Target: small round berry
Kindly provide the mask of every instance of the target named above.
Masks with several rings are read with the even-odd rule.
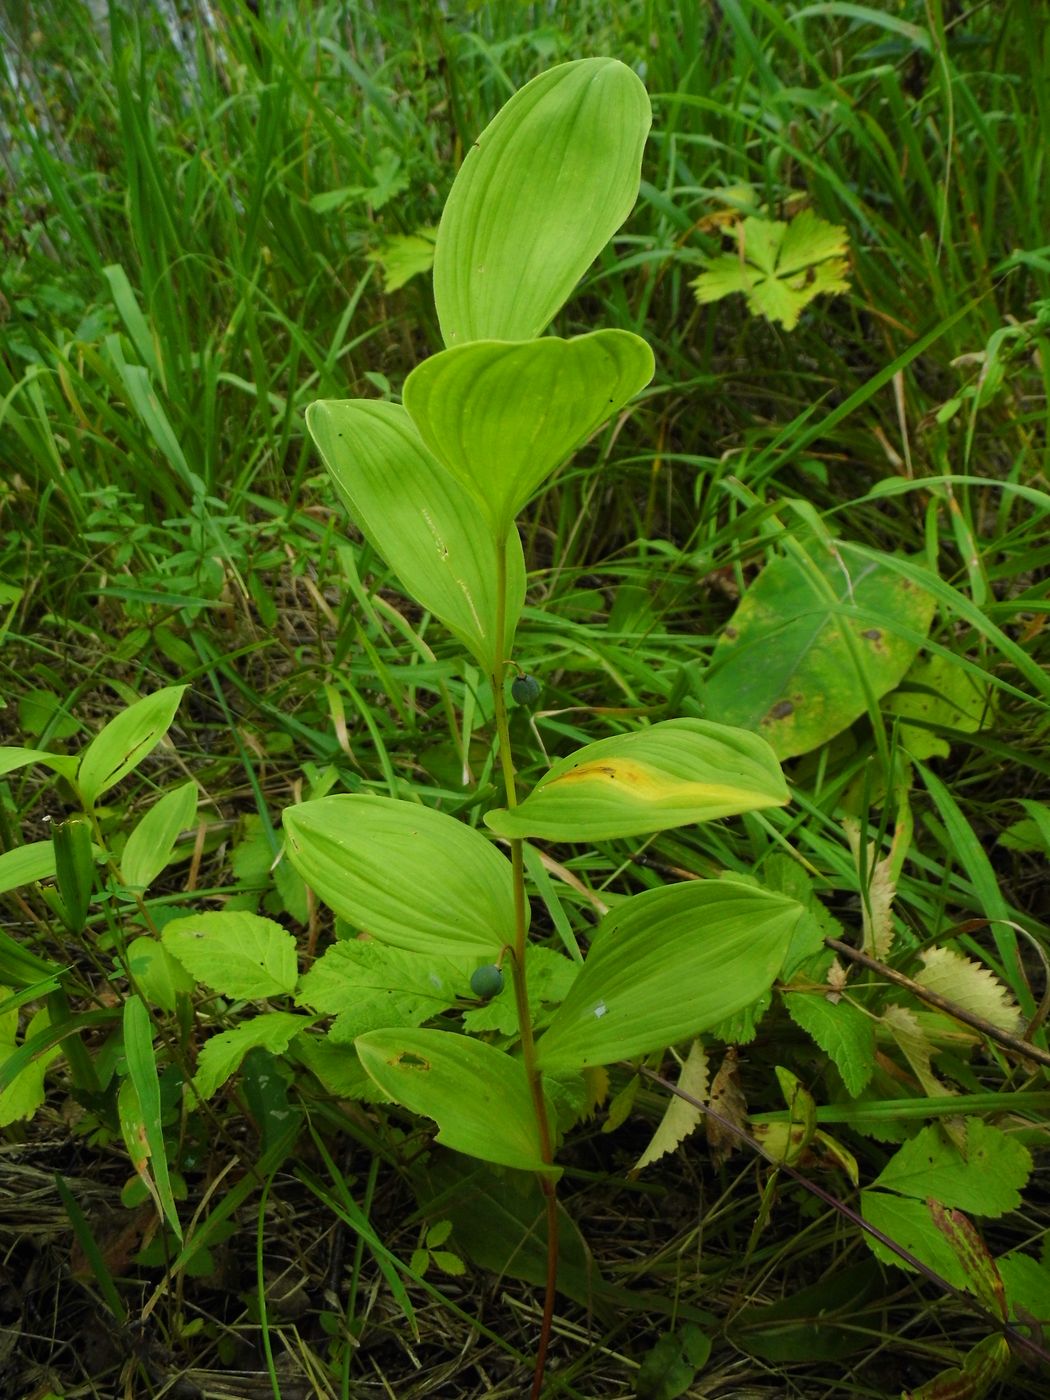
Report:
[[[484,1000],[489,1000],[503,990],[504,980],[501,970],[494,963],[477,968],[470,978],[471,989],[476,996]]]
[[[522,674],[515,678],[511,687],[512,696],[517,704],[531,708],[538,701],[542,688],[540,682],[535,676],[528,674]]]

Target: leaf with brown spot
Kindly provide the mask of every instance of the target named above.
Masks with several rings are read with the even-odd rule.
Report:
[[[711,1112],[705,1116],[705,1129],[713,1165],[720,1167],[741,1145],[740,1136],[731,1130],[734,1126],[744,1131],[747,1124],[747,1106],[741,1085],[738,1066],[738,1053],[734,1047],[729,1047],[711,1086],[709,1102]]]

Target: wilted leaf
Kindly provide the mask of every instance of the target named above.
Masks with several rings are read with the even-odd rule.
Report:
[[[1017,1034],[1021,1026],[1021,1013],[1009,990],[991,971],[952,949],[941,947],[930,947],[919,954],[924,967],[913,979],[920,985],[944,997],[970,1013],[1011,1034]]]
[[[961,1367],[948,1368],[915,1390],[904,1392],[903,1400],[982,1400],[992,1385],[1008,1371],[1013,1363],[1010,1345],[1004,1336],[993,1334],[983,1339],[966,1354]]]
[[[709,1105],[712,1111],[705,1116],[705,1129],[713,1165],[718,1168],[741,1147],[741,1137],[731,1129],[734,1127],[745,1130],[747,1126],[747,1107],[740,1079],[737,1050],[729,1046],[711,1087]]]
[[[632,1170],[636,1173],[679,1146],[698,1126],[703,1115],[701,1109],[676,1095],[672,1095],[662,1118],[649,1144]],[[694,1040],[679,1073],[678,1088],[702,1103],[706,1100],[709,1084],[709,1068],[707,1055],[700,1041]]]

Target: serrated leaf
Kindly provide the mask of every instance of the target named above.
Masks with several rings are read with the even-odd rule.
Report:
[[[292,935],[272,920],[240,911],[205,913],[174,920],[165,925],[162,935],[163,946],[199,981],[226,997],[251,1000],[293,993],[297,979],[297,963],[295,941]]]
[[[283,1012],[274,1012],[255,1016],[231,1029],[211,1036],[200,1051],[193,1086],[202,1099],[207,1100],[236,1072],[250,1050],[261,1047],[276,1055],[286,1051],[293,1038],[310,1023],[306,1017]]]
[[[469,149],[446,202],[439,231],[434,269],[434,295],[444,340],[447,346],[480,339],[529,340],[543,331],[606,242],[629,214],[638,193],[642,150],[651,120],[649,99],[637,75],[616,59],[597,57],[563,64],[548,70],[517,91]]]
[[[179,995],[188,995],[195,986],[194,979],[176,958],[156,938],[144,936],[133,940],[127,950],[128,966],[138,988],[149,1002],[167,1011],[175,1011]]]
[[[1021,1027],[1021,1012],[1008,989],[991,971],[954,950],[943,947],[930,947],[919,954],[924,967],[913,979],[920,985],[939,994],[968,1012],[1011,1034],[1017,1034]]]
[[[958,1208],[977,1215],[996,1217],[1021,1206],[1021,1192],[1034,1166],[1028,1149],[1017,1139],[978,1118],[966,1118],[965,1153],[947,1140],[937,1125],[926,1126],[916,1136],[903,1144],[872,1185],[924,1200],[932,1198],[949,1207]]]
[[[555,950],[529,945],[526,950],[526,982],[535,1030],[550,1018],[550,1010],[544,1012],[543,1008],[558,1004],[566,997],[580,966]],[[502,990],[485,1004],[465,1012],[463,1019],[464,1028],[473,1033],[496,1030],[505,1035],[517,1035],[518,1019],[512,978],[507,976]]]
[[[121,877],[125,885],[140,891],[146,890],[169,862],[179,834],[192,824],[197,808],[197,783],[192,779],[159,799],[131,831],[121,857]]]
[[[512,837],[538,836],[557,841],[590,841],[637,835],[787,803],[790,797],[780,768],[767,744],[753,734],[696,719],[675,719],[594,742],[555,762],[529,795],[514,809],[499,809],[486,814],[485,823],[500,835]]]
[[[431,1256],[435,1265],[446,1275],[454,1277],[462,1277],[466,1272],[466,1267],[463,1261],[457,1256],[448,1251],[438,1249],[431,1252]]]
[[[0,1093],[0,1127],[6,1127],[15,1122],[32,1118],[46,1097],[45,1081],[47,1069],[62,1053],[61,1046],[56,1046],[39,1055],[23,1068]],[[17,1051],[18,1008],[0,1018],[0,1065]],[[32,1016],[26,1027],[23,1044],[51,1025],[47,1009],[41,1009]],[[7,988],[0,990],[0,1000]]]
[[[875,1031],[872,1019],[848,1001],[842,1000],[834,1004],[822,993],[795,991],[787,988],[783,995],[785,1005],[792,1018],[834,1062],[851,1097],[857,1098],[870,1081],[875,1065]]]
[[[952,1246],[935,1224],[927,1203],[874,1190],[866,1190],[861,1193],[862,1214],[865,1219],[955,1288],[964,1290],[968,1287],[966,1271]],[[865,1240],[878,1260],[910,1272],[915,1272],[914,1267],[865,1231]]]
[[[792,555],[768,563],[745,595],[716,646],[704,689],[708,718],[762,733],[781,760],[805,753],[838,734],[866,712],[869,692],[875,700],[900,684],[933,620],[934,598],[885,563],[853,555],[849,543],[839,541],[834,552],[814,542],[807,548],[808,563]]]
[[[892,906],[896,893],[893,852],[878,860],[876,842],[868,842],[863,862],[861,858],[862,837],[859,825],[853,818],[846,818],[843,825],[859,874],[866,870],[867,880],[862,907],[863,949],[871,957],[886,958],[894,939]]]
[[[294,1054],[319,1081],[327,1092],[338,1098],[369,1103],[390,1103],[390,1096],[384,1092],[366,1072],[354,1048],[349,1045],[334,1044],[326,1037],[308,1034],[302,1034],[296,1038],[293,1048]]]
[[[432,1030],[380,1030],[358,1038],[356,1047],[364,1068],[390,1097],[411,1111],[438,1122],[438,1142],[484,1161],[547,1174],[556,1170],[544,1162],[530,1089],[523,1063],[488,1045],[461,1035]]]
[[[423,956],[369,940],[348,940],[333,944],[302,979],[296,1003],[338,1017],[330,1035],[333,1043],[349,1043],[368,1031],[397,1026],[417,1026],[454,1005],[459,997],[468,997],[473,960]]]
[[[750,313],[781,324],[789,331],[796,327],[804,309],[819,295],[848,291],[848,237],[844,228],[827,223],[805,209],[788,223],[749,216],[725,231],[737,244],[736,251],[701,260],[706,268],[692,284],[700,304],[712,303],[734,293],[744,293]]]
[[[133,703],[110,720],[85,749],[79,763],[76,782],[85,807],[91,807],[97,798],[136,768],[163,738],[171,724],[187,685],[163,688]]]
[[[370,544],[391,567],[408,595],[437,616],[488,673],[509,650],[524,599],[525,573],[521,545],[516,531],[507,532],[505,540],[508,585],[503,646],[496,646],[498,557],[493,532],[477,527],[475,502],[467,488],[440,464],[424,444],[406,410],[399,405],[361,400],[313,402],[307,410],[307,425],[348,512]]]
[[[514,519],[539,485],[591,435],[649,382],[655,369],[649,344],[633,333],[619,330],[602,330],[567,340],[555,337],[523,342],[484,340],[448,349],[425,360],[410,373],[404,385],[403,402],[425,445],[482,507],[496,539],[505,540]]]
[[[383,287],[385,292],[390,293],[399,290],[415,276],[429,272],[433,266],[437,228],[422,228],[413,233],[394,235],[386,239],[375,251],[368,254],[368,260],[379,264],[383,272]]]
[[[513,935],[515,919],[511,863],[482,834],[449,816],[414,803],[375,796],[341,795],[322,798],[287,809],[283,817],[288,857],[305,881],[337,915],[384,943],[433,956],[473,954],[493,962]]]
[[[998,1269],[1004,1284],[1010,1315],[1020,1320],[1024,1312],[1046,1325],[1050,1324],[1050,1270],[1034,1258],[1019,1251],[1012,1251],[997,1260]]]
[[[702,1117],[702,1110],[678,1096],[672,1096],[661,1120],[648,1145],[633,1169],[636,1173],[678,1147],[698,1126]],[[678,1089],[703,1103],[707,1097],[709,1085],[709,1067],[707,1055],[700,1041],[694,1040],[679,1073]]]

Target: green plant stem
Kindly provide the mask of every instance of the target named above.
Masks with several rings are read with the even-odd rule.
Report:
[[[526,978],[526,916],[523,844],[521,838],[510,841],[515,914],[514,951],[512,978],[523,1059],[537,1123],[541,1159],[553,1165],[551,1135],[540,1070],[537,1064]],[[517,807],[516,782],[505,693],[505,657],[507,573],[506,564],[506,542],[497,540],[497,566],[496,665],[492,678],[498,747],[507,807]],[[558,1217],[556,1187],[550,1176],[543,1172],[538,1178],[545,1198],[547,1223],[547,1265],[543,1314],[536,1356],[531,1400],[537,1400],[542,1391],[546,1357],[552,1326],[558,1258]]]

